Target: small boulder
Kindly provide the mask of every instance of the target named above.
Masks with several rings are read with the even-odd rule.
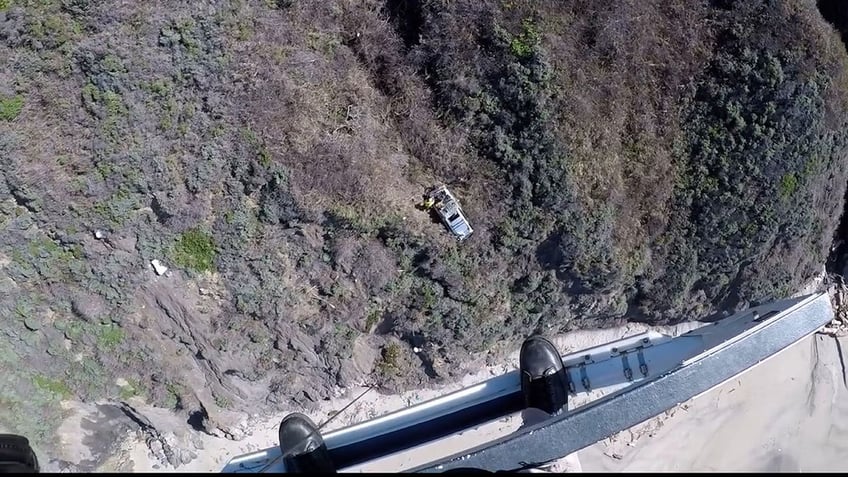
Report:
[[[35,317],[31,316],[27,316],[24,321],[26,328],[32,331],[37,331],[41,328],[41,324],[39,320]]]
[[[98,295],[89,293],[82,293],[72,298],[72,311],[79,317],[88,322],[98,322],[109,314],[109,310],[107,304],[103,298]]]

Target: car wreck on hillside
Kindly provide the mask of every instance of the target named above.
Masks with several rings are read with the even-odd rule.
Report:
[[[459,203],[453,194],[443,184],[427,193],[425,203],[425,207],[436,212],[449,231],[456,236],[458,240],[462,241],[468,238],[474,232],[463,212]]]

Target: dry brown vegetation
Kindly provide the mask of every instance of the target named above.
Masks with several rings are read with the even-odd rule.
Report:
[[[128,397],[113,378],[126,377],[147,401],[188,413],[209,412],[208,426],[218,425],[216,412],[271,409],[292,402],[307,406],[329,395],[331,387],[375,379],[385,386],[408,386],[460,373],[473,352],[507,350],[524,336],[638,320],[662,323],[689,320],[791,293],[822,267],[841,213],[846,181],[846,49],[833,25],[844,28],[844,15],[808,0],[764,1],[345,0],[318,2],[290,0],[164,1],[9,0],[0,6],[0,311],[11,318],[0,324],[0,363],[20,370],[0,378],[1,398],[18,415],[42,415],[65,392],[86,399]],[[458,245],[431,216],[415,208],[427,186],[444,181],[456,192],[476,231],[471,240]],[[375,349],[370,372],[350,359],[361,349]],[[151,259],[164,260],[172,275],[158,278],[148,266]],[[24,429],[0,408],[0,423]]]

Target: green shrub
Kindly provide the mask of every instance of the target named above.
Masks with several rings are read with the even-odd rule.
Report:
[[[532,55],[534,51],[537,47],[539,42],[539,34],[532,20],[528,18],[522,22],[522,32],[510,40],[509,44],[511,53],[520,58],[526,58]]]
[[[369,308],[366,315],[365,326],[365,332],[370,333],[371,331],[378,322],[383,312],[382,308],[378,305],[372,304]]]
[[[214,398],[215,402],[218,407],[224,409],[229,409],[232,404],[230,400],[226,397],[220,396],[216,394],[215,393]]]
[[[216,251],[212,236],[206,232],[198,228],[194,228],[182,233],[173,249],[173,258],[176,263],[181,266],[199,272],[204,272],[212,269]]]
[[[795,191],[798,185],[798,181],[794,173],[786,173],[782,178],[780,184],[780,193],[782,197],[787,198],[791,196]]]
[[[397,373],[399,369],[400,361],[402,351],[400,347],[397,343],[388,343],[383,349],[382,358],[377,365],[378,370],[385,376],[391,375]]]
[[[112,324],[100,326],[97,333],[97,340],[99,345],[107,350],[113,349],[123,342],[124,338],[124,332],[118,325]]]
[[[689,148],[680,158],[681,168],[671,221],[654,252],[655,263],[663,263],[642,281],[642,306],[647,315],[679,320],[690,314],[699,314],[713,306],[719,309],[731,309],[748,301],[764,301],[784,296],[794,286],[799,284],[826,259],[820,255],[825,248],[814,244],[830,238],[823,232],[832,218],[816,214],[816,210],[831,210],[838,197],[815,201],[813,190],[828,190],[848,139],[844,131],[829,124],[827,91],[831,90],[832,66],[797,41],[798,31],[760,38],[762,29],[776,21],[772,8],[761,2],[742,2],[725,18],[716,54],[697,82],[684,125]],[[784,257],[802,257],[799,264]]]
[[[294,3],[295,0],[264,0],[265,6],[270,9],[277,9],[282,10],[291,7]]]
[[[127,400],[135,396],[142,394],[142,387],[139,381],[135,379],[127,379],[127,384],[120,387],[119,397],[123,400]]]
[[[169,409],[175,409],[180,407],[182,402],[182,397],[185,392],[185,388],[180,384],[172,383],[166,384],[166,393],[164,399],[164,406]]]
[[[123,226],[132,216],[134,211],[139,207],[139,195],[132,193],[127,187],[123,186],[106,198],[95,203],[93,208],[94,212],[107,221],[110,226],[115,227]],[[98,166],[97,171],[105,177],[114,173],[112,167],[107,165],[103,167]]]
[[[44,391],[46,391],[62,398],[67,398],[72,395],[71,391],[67,385],[63,381],[55,379],[42,375],[35,375],[33,378],[33,384],[38,388]]]
[[[22,96],[16,95],[17,96],[4,97],[0,97],[0,120],[7,121],[11,121],[17,118],[23,108],[24,100]]]

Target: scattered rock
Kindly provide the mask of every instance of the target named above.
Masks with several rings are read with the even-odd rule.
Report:
[[[288,340],[288,348],[298,353],[298,356],[304,359],[309,365],[319,365],[322,361],[315,351],[315,347],[311,338],[303,333],[296,330],[293,330]]]
[[[16,290],[18,287],[17,283],[13,279],[9,277],[0,277],[0,294],[9,294]]]
[[[833,275],[830,277],[831,283],[828,289],[834,313],[834,319],[820,331],[822,333],[836,337],[848,336],[848,285],[843,277],[838,275]]]
[[[203,439],[197,434],[190,434],[189,437],[190,442],[195,449],[200,450],[204,450],[204,446]],[[194,454],[194,452],[191,453]]]
[[[356,258],[362,247],[355,237],[343,237],[336,240],[333,245],[333,258],[337,267],[343,272],[347,274],[350,274],[354,268]]]
[[[41,328],[41,324],[38,319],[32,316],[27,316],[24,321],[24,326],[25,324],[26,328],[32,331],[36,331],[40,329]]]
[[[305,224],[298,229],[298,234],[304,237],[309,245],[315,249],[322,249],[324,245],[323,233],[324,234],[323,228],[316,224]]]
[[[94,237],[99,240],[104,238],[105,237],[105,233],[103,231],[99,230],[95,230],[94,233]]]
[[[183,450],[179,453],[180,457],[180,461],[183,465],[187,465],[188,464],[198,456],[193,452],[185,450]]]
[[[110,237],[109,241],[110,245],[120,250],[131,253],[135,251],[135,248],[138,240],[136,235],[129,235],[131,236],[123,237],[118,239],[112,240]]]
[[[351,358],[342,361],[338,376],[341,386],[349,386],[358,385],[362,377],[370,374],[379,355],[378,351],[375,346],[370,345],[367,340],[360,337],[354,340]]]
[[[108,315],[108,307],[105,301],[99,295],[88,293],[82,293],[72,297],[72,311],[78,316],[88,322],[99,322],[100,319]]]
[[[164,266],[158,259],[157,259],[150,260],[155,272],[160,276],[167,272],[168,268],[168,267]]]
[[[39,343],[40,335],[36,333],[28,333],[21,336],[21,340],[29,346],[35,348]]]
[[[148,447],[154,458],[161,462],[165,460],[165,456],[164,452],[163,443],[158,439],[153,438],[149,438],[147,442]]]
[[[176,468],[180,465],[179,452],[178,450],[173,450],[172,448],[170,453],[168,453],[166,449],[166,452],[167,462],[171,465]]]

